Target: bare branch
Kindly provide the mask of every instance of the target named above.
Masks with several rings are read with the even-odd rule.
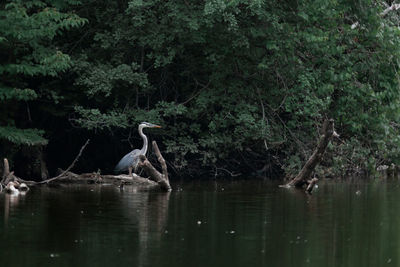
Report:
[[[385,10],[380,13],[380,16],[383,17],[385,16],[391,11],[400,9],[400,4],[398,4],[392,3],[392,5],[387,7]],[[356,22],[351,25],[351,29],[355,29],[356,28],[360,25],[358,21]],[[387,5],[385,2],[384,4],[387,6]]]
[[[162,167],[163,174],[160,173],[149,161],[144,155],[140,155],[139,158],[140,160],[138,166],[144,169],[150,180],[152,180],[158,183],[163,190],[168,191],[168,192],[172,190],[168,178],[167,167],[164,160],[159,151],[158,147],[155,143],[155,141],[153,141],[153,148],[157,154],[159,153],[158,157],[158,161],[159,161]]]
[[[160,151],[156,142],[157,141],[152,141],[153,149],[162,168],[162,174],[164,179],[168,181],[169,181],[167,167],[166,163]]]
[[[88,139],[84,145],[81,148],[78,155],[76,157],[69,167],[63,172],[59,175],[55,177],[39,182],[37,183],[39,184],[48,183],[52,181],[56,180],[62,177],[73,168],[76,162],[77,162],[86,146],[89,144],[90,139]]]
[[[335,132],[337,136],[337,134],[334,129],[334,119],[330,119],[324,121],[322,129],[322,134],[318,143],[313,153],[304,165],[300,172],[292,180],[282,187],[288,188],[292,186],[299,187],[303,187],[306,183],[307,187],[306,192],[311,193],[314,186],[318,181],[318,179],[314,178],[309,181],[307,181],[311,174],[322,159],[324,153],[331,139]]]
[[[394,2],[391,6],[387,7],[384,11],[379,14],[383,17],[389,13],[390,11],[394,10],[398,10],[400,8],[400,4],[396,4]]]

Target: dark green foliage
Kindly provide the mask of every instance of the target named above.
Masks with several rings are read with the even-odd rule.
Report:
[[[118,154],[122,155],[130,149],[122,140],[130,140],[136,133],[137,124],[141,121],[150,121],[165,126],[156,138],[163,144],[169,160],[176,168],[205,166],[230,170],[245,168],[254,170],[283,168],[288,174],[296,172],[311,153],[317,139],[317,129],[325,118],[335,118],[336,129],[341,135],[341,142],[331,147],[326,164],[335,165],[337,173],[353,167],[371,169],[383,161],[398,161],[400,153],[397,132],[399,115],[398,66],[400,43],[397,12],[392,12],[384,17],[379,16],[385,6],[373,1],[352,2],[348,1],[242,1],[209,0],[204,2],[188,1],[135,0],[131,1],[101,1],[91,2],[59,1],[52,6],[43,1],[13,1],[2,10],[3,25],[18,21],[13,27],[0,27],[1,44],[12,56],[0,68],[5,77],[1,79],[0,100],[13,106],[15,102],[46,100],[51,106],[40,104],[36,112],[50,117],[69,119],[72,125],[92,131],[99,136],[113,138]],[[21,119],[17,116],[20,111],[14,110],[6,116],[0,115],[2,125],[15,127]],[[53,131],[43,122],[38,128],[46,128],[51,141]],[[351,25],[356,22],[360,25],[352,30]]]
[[[61,35],[63,31],[83,25],[86,20],[79,18],[76,14],[60,12],[57,7],[66,5],[77,1],[57,1],[52,5],[44,1],[23,1],[13,0],[2,4],[0,11],[0,53],[2,60],[0,67],[0,99],[1,103],[0,126],[0,138],[4,138],[15,144],[24,144],[29,145],[46,144],[47,140],[43,138],[43,131],[34,129],[19,129],[18,126],[25,126],[26,123],[19,112],[19,106],[25,102],[37,99],[41,88],[34,85],[36,81],[47,76],[55,77],[70,67],[71,63],[69,56],[58,49],[53,41],[57,35]]]
[[[0,127],[0,138],[3,138],[15,144],[35,145],[39,144],[41,145],[45,145],[47,144],[47,140],[42,137],[44,133],[44,131],[43,130],[33,129],[20,129],[13,127],[8,126],[4,127]]]

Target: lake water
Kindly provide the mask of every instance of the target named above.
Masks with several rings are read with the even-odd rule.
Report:
[[[112,185],[72,185],[49,188],[44,186],[33,188],[25,195],[12,195],[0,194],[1,228],[0,258],[2,266],[217,266],[350,266],[400,266],[400,181],[384,182],[377,179],[366,182],[329,182],[321,183],[312,196],[307,195],[301,191],[278,188],[275,183],[250,181],[232,182],[205,182],[174,184],[172,193],[152,192],[141,192],[127,186],[122,190]]]

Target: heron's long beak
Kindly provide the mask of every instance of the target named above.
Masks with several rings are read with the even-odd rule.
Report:
[[[162,128],[162,127],[158,125],[154,125],[153,127],[156,128]]]

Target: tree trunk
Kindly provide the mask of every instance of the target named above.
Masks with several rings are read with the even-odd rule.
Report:
[[[300,187],[304,187],[302,186],[307,185],[306,191],[310,194],[314,186],[318,182],[318,178],[314,178],[311,180],[307,180],[311,175],[315,168],[321,161],[324,153],[329,142],[333,136],[338,136],[334,130],[334,119],[330,119],[324,121],[322,129],[322,134],[316,148],[311,156],[305,164],[300,172],[290,182],[282,187],[293,187],[291,186]]]

